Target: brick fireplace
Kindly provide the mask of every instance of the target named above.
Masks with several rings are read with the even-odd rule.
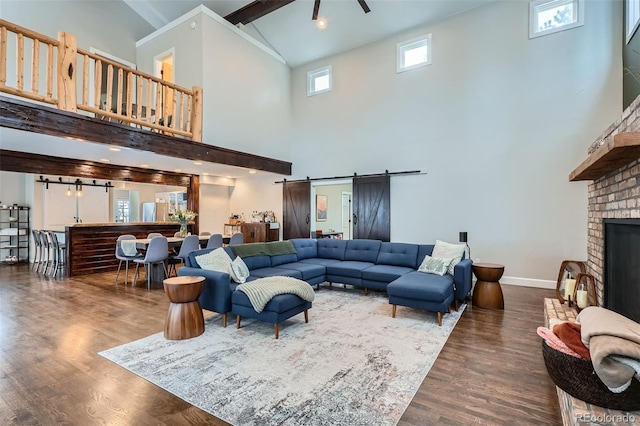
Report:
[[[640,219],[640,133],[631,133],[640,131],[640,98],[634,101],[623,113],[620,118],[613,123],[589,149],[588,158],[570,176],[570,180],[593,180],[588,186],[588,244],[587,251],[588,257],[587,272],[595,277],[599,306],[604,306],[605,278],[605,239],[604,219]]]

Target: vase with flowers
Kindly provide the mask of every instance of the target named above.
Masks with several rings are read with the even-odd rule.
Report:
[[[170,220],[180,223],[180,232],[179,230],[180,237],[185,238],[188,234],[187,226],[190,221],[194,219],[197,213],[189,210],[183,210],[179,209],[174,213],[169,216]]]

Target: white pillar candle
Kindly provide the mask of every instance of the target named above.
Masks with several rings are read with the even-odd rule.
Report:
[[[582,309],[586,308],[588,305],[588,292],[585,290],[577,290],[576,293],[576,302],[579,308]]]
[[[565,292],[564,296],[565,300],[568,300],[570,296],[573,300],[573,294],[575,289],[576,281],[575,279],[567,278],[565,282]]]

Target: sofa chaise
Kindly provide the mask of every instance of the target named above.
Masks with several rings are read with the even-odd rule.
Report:
[[[248,281],[270,276],[286,276],[296,278],[317,286],[324,282],[345,284],[364,289],[365,295],[369,289],[386,291],[389,296],[389,303],[393,305],[392,314],[395,318],[397,305],[433,311],[438,314],[438,321],[441,326],[443,313],[448,312],[453,302],[456,310],[471,290],[471,260],[463,258],[454,268],[453,274],[438,275],[418,271],[421,261],[434,250],[434,245],[387,242],[362,239],[348,240],[326,239],[291,239],[294,253],[272,255],[260,254],[241,258],[250,271]],[[205,249],[192,252],[186,257],[185,266],[178,270],[178,276],[196,275],[205,277],[205,286],[199,300],[203,309],[222,314],[223,326],[227,326],[227,314],[232,311],[232,296],[238,284],[233,281],[228,273],[200,268],[196,257],[214,250]],[[232,259],[236,257],[232,246],[224,248]],[[267,245],[277,243],[252,243]]]

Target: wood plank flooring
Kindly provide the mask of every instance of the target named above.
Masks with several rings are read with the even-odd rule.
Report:
[[[59,424],[82,425],[221,425],[226,423],[200,410],[98,355],[100,351],[162,331],[168,303],[163,290],[114,286],[114,274],[108,273],[65,279],[52,279],[31,271],[27,265],[1,265],[0,270],[0,425],[46,425]],[[400,425],[538,424],[547,425],[562,424],[554,387],[545,370],[536,328],[543,323],[543,297],[553,297],[553,291],[520,287],[503,286],[506,310],[502,311],[467,308],[432,369],[400,421]],[[398,307],[398,316],[407,308]]]

